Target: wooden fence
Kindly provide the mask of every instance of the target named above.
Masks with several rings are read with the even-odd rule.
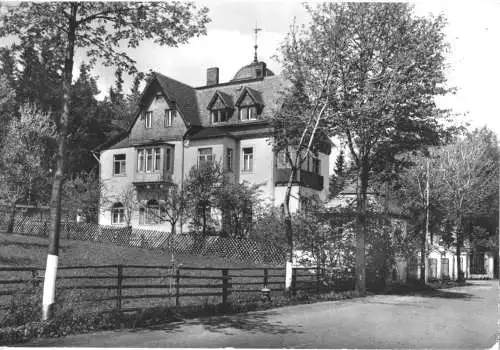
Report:
[[[172,266],[110,265],[108,266],[92,266],[60,267],[56,287],[58,297],[64,299],[64,303],[70,303],[88,309],[93,308],[101,310],[133,310],[156,306],[170,306],[174,307],[233,302],[238,302],[249,298],[253,299],[262,297],[263,288],[269,289],[271,295],[280,295],[284,291],[285,279],[283,268],[208,268]],[[41,298],[43,275],[44,270],[36,267],[0,267],[0,308],[6,308],[14,296],[24,295],[33,298]],[[335,285],[325,283],[321,274],[315,268],[293,268],[292,292],[305,291],[312,293],[316,292],[353,290],[353,279],[338,280]]]

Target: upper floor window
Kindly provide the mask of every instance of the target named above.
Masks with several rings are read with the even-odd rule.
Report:
[[[170,127],[173,125],[174,115],[174,110],[170,109],[166,109],[165,111],[164,118],[164,127]]]
[[[152,128],[153,111],[147,111],[145,114],[145,128]]]
[[[227,148],[226,151],[226,167],[228,171],[232,171],[233,169],[233,149],[231,148]]]
[[[160,170],[161,154],[159,146],[154,148],[146,148],[138,149],[138,172],[151,172]]]
[[[245,147],[247,148],[243,148],[243,152],[242,171],[247,172],[252,172],[253,170],[253,160],[254,162],[253,148],[251,147]]]
[[[214,160],[214,157],[212,153],[212,148],[202,148],[198,149],[198,164],[199,166],[203,166],[205,164]]]
[[[247,106],[243,107],[240,107],[239,112],[239,118],[241,121],[252,120],[256,120],[257,118],[257,108],[254,106]]]
[[[224,122],[227,122],[230,118],[232,114],[230,110],[228,109],[221,109],[217,110],[212,110],[211,112],[211,116],[212,124],[216,124]]]
[[[113,156],[113,175],[116,176],[121,176],[126,174],[126,155],[124,154],[117,154]]]

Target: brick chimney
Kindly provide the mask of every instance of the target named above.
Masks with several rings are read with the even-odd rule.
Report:
[[[219,68],[217,67],[207,68],[207,86],[215,85],[219,84]]]

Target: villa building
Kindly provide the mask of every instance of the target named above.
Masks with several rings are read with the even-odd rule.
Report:
[[[108,200],[102,203],[99,220],[100,225],[124,225],[164,231],[170,231],[169,223],[152,220],[147,211],[157,210],[159,204],[154,192],[174,184],[182,187],[191,168],[208,161],[218,161],[228,176],[234,181],[262,185],[262,200],[278,206],[283,203],[286,183],[291,172],[273,150],[273,130],[267,119],[280,107],[281,93],[286,85],[285,81],[267,68],[265,62],[255,61],[241,68],[229,82],[219,83],[219,68],[208,68],[205,86],[193,87],[158,73],[147,83],[139,102],[139,111],[127,134],[100,150],[100,178]],[[296,180],[293,186],[291,207],[293,211],[299,210],[303,196],[326,200],[328,191],[328,174],[331,143],[325,140],[320,152],[310,156],[296,175]],[[126,217],[127,208],[122,198],[125,193],[131,193],[140,205],[135,208],[129,223]],[[177,232],[182,232],[183,227],[181,223]]]

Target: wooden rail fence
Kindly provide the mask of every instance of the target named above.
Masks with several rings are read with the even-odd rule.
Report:
[[[284,268],[219,268],[205,267],[121,265],[108,265],[106,266],[90,266],[60,267],[58,275],[56,288],[58,295],[66,293],[73,304],[84,304],[90,307],[98,307],[102,310],[113,309],[122,311],[153,306],[166,305],[178,307],[205,304],[225,304],[233,300],[237,301],[246,298],[262,297],[262,291],[264,287],[274,294],[283,292],[285,284]],[[0,267],[0,309],[7,307],[12,296],[41,294],[44,270],[37,267]],[[325,284],[321,277],[321,272],[313,268],[293,268],[292,292],[302,291],[315,292],[350,290],[354,287],[352,279],[339,280],[335,286]]]

